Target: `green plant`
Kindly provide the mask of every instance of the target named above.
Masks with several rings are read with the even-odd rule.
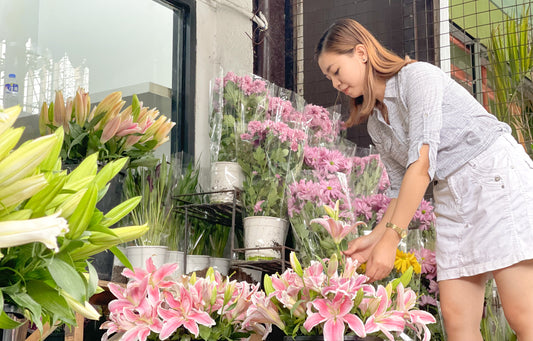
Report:
[[[149,245],[164,245],[169,236],[172,222],[171,201],[172,190],[175,183],[172,164],[167,161],[165,155],[155,168],[146,168],[128,169],[126,177],[124,181],[124,195],[126,199],[134,197],[141,196],[140,204],[132,211],[130,218],[133,224],[138,224],[144,221],[149,225],[149,229],[147,233],[140,238],[136,240],[136,244],[144,246]]]
[[[530,154],[533,152],[531,144],[533,143],[533,85],[531,81],[533,74],[533,42],[532,29],[530,21],[530,11],[527,7],[518,19],[507,17],[502,25],[497,26],[492,30],[488,50],[489,64],[488,69],[494,89],[495,99],[491,107],[492,112],[501,120],[509,124],[513,130],[514,135],[526,148]]]
[[[98,314],[88,301],[97,289],[98,278],[95,270],[90,263],[90,257],[106,249],[111,249],[123,263],[129,265],[128,261],[115,245],[137,238],[148,230],[146,226],[132,226],[109,229],[112,225],[119,221],[137,205],[140,198],[136,197],[122,203],[105,213],[96,208],[97,202],[106,194],[109,182],[124,166],[128,160],[124,158],[111,162],[98,171],[96,154],[89,155],[76,169],[69,173],[61,168],[61,160],[59,156],[63,142],[63,127],[58,128],[53,134],[27,141],[14,150],[24,129],[11,127],[20,112],[20,106],[0,111],[0,273],[0,329],[16,328],[20,323],[10,319],[3,310],[4,303],[18,307],[41,331],[44,323],[54,324],[59,321],[71,325],[76,325],[75,311],[91,319],[98,319]]]

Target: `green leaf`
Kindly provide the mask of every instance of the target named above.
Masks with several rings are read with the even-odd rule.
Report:
[[[129,260],[126,256],[117,246],[114,246],[109,249],[119,260],[123,265],[131,270],[133,270],[133,268]]]
[[[88,261],[85,261],[88,270],[89,276],[89,278],[87,282],[87,286],[86,297],[91,297],[96,291],[98,287],[98,275],[96,270],[94,266]]]
[[[42,330],[42,323],[41,319],[42,311],[41,306],[29,295],[21,290],[17,292],[9,294],[11,298],[19,307],[23,307],[29,310],[30,314],[31,314],[32,322],[36,324],[39,330]]]
[[[13,329],[18,327],[24,323],[15,321],[12,319],[2,310],[0,314],[0,329]]]
[[[73,266],[70,264],[57,257],[54,257],[48,266],[48,269],[52,277],[59,287],[69,293],[72,297],[78,301],[83,302],[86,300],[85,293],[86,295],[86,288],[85,283]]]
[[[68,305],[65,299],[59,294],[57,290],[52,288],[42,281],[28,281],[26,285],[28,293],[34,300],[42,306],[46,313],[52,315],[52,321],[60,320],[68,324],[75,325],[76,323],[75,314]]]

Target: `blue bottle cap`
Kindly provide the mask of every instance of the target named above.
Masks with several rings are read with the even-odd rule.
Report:
[[[16,75],[12,73],[13,74],[9,74],[9,78],[15,78],[16,76]]]

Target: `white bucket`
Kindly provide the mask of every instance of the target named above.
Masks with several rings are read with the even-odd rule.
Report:
[[[286,240],[289,225],[287,220],[279,218],[266,216],[253,216],[244,218],[244,248],[272,247],[283,246]],[[262,249],[260,250],[245,250],[245,256],[246,260],[260,260],[281,259],[281,253],[279,250],[269,249]]]
[[[218,271],[221,275],[226,276],[228,275],[231,261],[229,258],[211,257],[210,258],[210,265],[213,269]]]
[[[186,273],[191,273],[196,271],[200,271],[209,268],[209,263],[210,257],[206,255],[187,255],[186,260],[187,265],[186,268]]]
[[[167,246],[127,246],[126,249],[126,253],[129,260],[133,268],[141,268],[146,270],[146,260],[151,257],[154,264],[157,268],[161,267],[165,263],[166,259],[166,255],[168,248]]]
[[[216,162],[212,165],[211,174],[211,184],[210,191],[221,191],[239,189],[243,189],[244,174],[240,165],[236,162]],[[211,202],[216,203],[228,203],[233,202],[233,192],[224,192],[220,193],[215,193],[211,194]]]
[[[183,275],[184,263],[184,252],[180,251],[170,250],[168,250],[166,255],[166,259],[165,263],[177,263],[178,267],[174,274],[175,276],[179,276]]]

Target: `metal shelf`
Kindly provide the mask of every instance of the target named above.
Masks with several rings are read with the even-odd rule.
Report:
[[[276,250],[280,251],[281,259],[251,261],[235,259],[231,259],[231,266],[258,270],[272,274],[279,271],[283,272],[291,264],[287,261],[288,257],[287,251],[295,251],[285,246],[266,247],[258,248],[235,248],[234,242],[235,230],[238,227],[242,228],[242,223],[243,211],[241,205],[241,200],[242,192],[237,189],[231,190],[204,192],[174,196],[175,205],[173,211],[184,214],[185,222],[185,248],[187,249],[189,242],[189,236],[190,232],[189,219],[194,218],[229,227],[231,228],[230,239],[231,254],[235,256],[236,254],[243,253],[248,250],[256,250],[261,249]],[[211,195],[220,193],[232,193],[233,198],[232,202],[220,203],[195,203],[192,197],[202,196],[202,202]],[[185,252],[183,268],[185,273],[187,273],[186,264],[187,252]]]

